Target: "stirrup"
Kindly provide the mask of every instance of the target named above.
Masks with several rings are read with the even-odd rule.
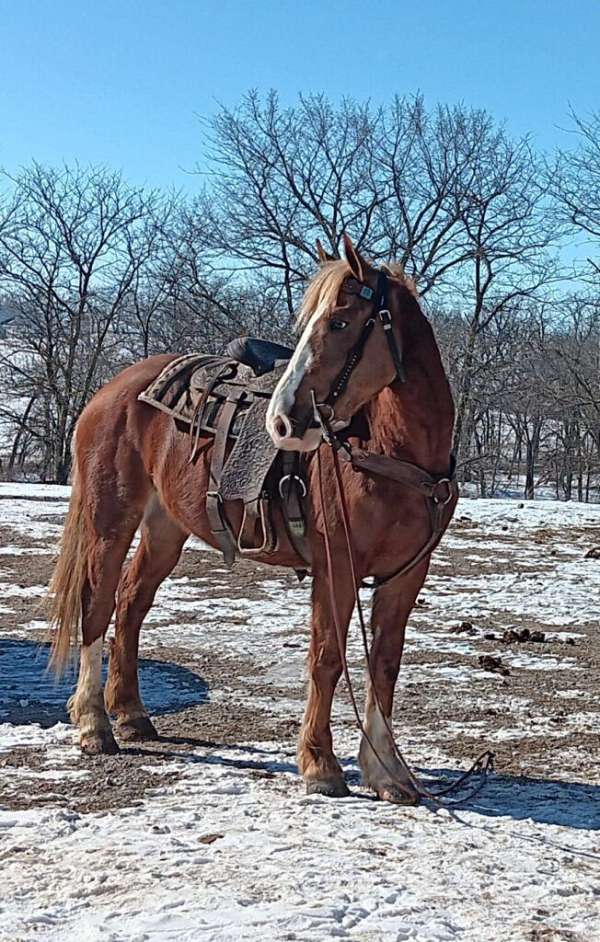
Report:
[[[258,556],[272,553],[276,547],[277,543],[269,515],[269,498],[262,497],[244,506],[244,513],[237,541],[237,547],[241,556]],[[262,535],[262,542],[260,546],[250,545],[250,541],[256,534],[257,522],[260,522],[260,528]]]

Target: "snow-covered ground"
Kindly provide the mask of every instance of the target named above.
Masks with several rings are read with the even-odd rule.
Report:
[[[309,589],[281,571],[242,565],[231,576],[217,557],[192,546],[160,592],[142,636],[142,691],[163,739],[115,757],[82,760],[62,711],[71,681],[57,685],[45,672],[44,620],[39,607],[68,493],[67,489],[0,484],[0,942],[27,940],[140,940],[388,940],[492,942],[594,942],[600,938],[600,776],[598,772],[600,559],[584,558],[587,550],[600,543],[600,506],[463,499],[411,619],[396,712],[399,740],[412,762],[432,777],[449,777],[487,746],[497,750],[498,772],[480,795],[453,809],[395,807],[372,801],[360,784],[355,760],[358,738],[343,688],[334,710],[336,747],[354,795],[338,802],[305,795],[295,767],[294,744],[302,709]],[[501,636],[510,627],[545,631],[546,643],[508,645]],[[500,658],[509,675],[485,671],[478,658],[484,654]],[[349,658],[355,677],[360,678],[360,645],[353,631]]]

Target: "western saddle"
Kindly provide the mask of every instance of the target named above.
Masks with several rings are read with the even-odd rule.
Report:
[[[172,416],[178,428],[190,434],[190,462],[196,461],[206,435],[213,438],[210,471],[210,485],[205,501],[210,526],[228,566],[233,566],[236,555],[254,557],[272,554],[278,547],[278,535],[273,524],[272,508],[276,504],[280,508],[290,543],[307,568],[297,570],[300,579],[306,574],[311,562],[307,533],[307,492],[305,458],[301,453],[278,451],[267,432],[265,422],[269,400],[293,352],[290,348],[257,338],[242,337],[231,342],[221,355],[189,354],[173,360],[137,398]],[[243,517],[239,532],[235,533],[227,516],[225,504],[230,501],[242,501]]]

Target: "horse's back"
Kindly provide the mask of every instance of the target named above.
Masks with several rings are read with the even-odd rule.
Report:
[[[80,461],[84,458],[93,459],[95,464],[105,465],[116,462],[139,461],[143,444],[147,440],[150,429],[155,421],[165,417],[138,399],[139,395],[177,355],[173,354],[162,354],[151,357],[127,367],[101,388],[92,398],[83,411],[78,421],[75,440],[75,454]]]

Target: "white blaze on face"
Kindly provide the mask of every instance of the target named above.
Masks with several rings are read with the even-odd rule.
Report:
[[[267,413],[266,422],[267,429],[275,444],[282,447],[293,442],[297,445],[300,440],[294,439],[291,418],[294,409],[296,393],[313,360],[313,350],[311,344],[311,339],[315,325],[323,313],[320,305],[308,322],[300,338],[293,354],[272,396]],[[286,425],[286,433],[282,435],[279,426]]]

